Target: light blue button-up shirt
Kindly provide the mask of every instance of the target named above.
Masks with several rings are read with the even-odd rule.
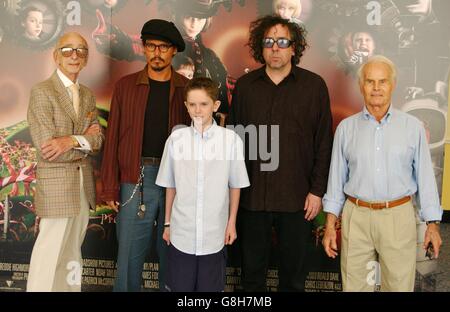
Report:
[[[176,189],[176,194],[172,208],[170,223],[170,240],[174,247],[185,253],[199,255],[206,255],[216,253],[224,247],[225,234],[229,213],[229,188],[242,188],[250,186],[244,159],[243,143],[239,136],[233,131],[219,126],[215,123],[203,133],[198,132],[194,126],[178,129],[171,134],[166,143],[156,182],[159,186]]]
[[[347,195],[369,202],[379,202],[390,201],[414,194],[420,207],[421,218],[426,221],[441,220],[442,214],[430,153],[423,124],[413,116],[395,109],[391,106],[387,113],[379,123],[364,106],[363,111],[347,118],[341,122],[336,130],[335,135],[327,191],[323,199],[324,211],[339,216],[341,212]]]

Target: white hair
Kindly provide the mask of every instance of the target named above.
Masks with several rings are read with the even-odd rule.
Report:
[[[376,63],[380,63],[384,64],[388,66],[390,70],[390,80],[395,83],[397,78],[397,72],[395,64],[388,58],[382,55],[374,55],[368,59],[368,61],[361,65],[357,72],[358,80],[359,78],[359,83],[361,84],[363,80],[363,76],[364,70],[367,65]]]

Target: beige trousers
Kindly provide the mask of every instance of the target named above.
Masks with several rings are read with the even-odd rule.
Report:
[[[81,247],[84,240],[89,219],[89,204],[84,191],[83,184],[83,177],[80,169],[81,180],[80,185],[80,213],[77,217],[67,218],[42,218],[40,221],[38,236],[33,248],[28,275],[27,292],[60,292],[64,291],[81,292],[82,262]]]
[[[343,208],[342,221],[341,267],[343,291],[375,291],[375,267],[379,264],[381,271],[381,291],[413,291],[415,280],[416,250],[417,244],[415,211],[411,202],[392,208],[376,210],[358,206],[347,200]]]

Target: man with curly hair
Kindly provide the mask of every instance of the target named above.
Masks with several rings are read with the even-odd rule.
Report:
[[[267,156],[251,157],[256,153],[249,153],[249,145],[246,141],[246,163],[252,187],[242,190],[240,214],[238,218],[238,235],[240,239],[242,258],[242,285],[245,291],[265,291],[267,270],[269,263],[273,227],[277,235],[279,262],[279,291],[302,291],[307,270],[306,259],[311,240],[312,221],[321,209],[321,199],[326,189],[332,142],[332,120],[327,86],[322,78],[316,74],[296,66],[299,62],[307,45],[304,27],[277,16],[265,16],[251,23],[250,30],[249,45],[253,59],[265,65],[245,75],[238,80],[233,94],[229,124],[236,126],[241,125],[247,130],[249,126],[256,126],[260,148],[265,145],[272,155],[278,155],[278,166],[267,171]]]

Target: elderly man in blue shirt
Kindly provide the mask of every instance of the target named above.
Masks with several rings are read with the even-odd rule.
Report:
[[[438,257],[440,247],[442,243],[439,230],[439,222],[442,216],[438,193],[424,127],[421,121],[410,115],[393,108],[391,104],[391,97],[396,84],[396,66],[386,56],[372,56],[358,71],[360,89],[366,104],[361,112],[347,118],[340,123],[335,134],[327,191],[323,200],[324,210],[327,214],[326,229],[322,243],[328,256],[334,258],[338,255],[335,223],[342,211],[341,248],[341,267],[343,291],[374,291],[374,285],[368,282],[371,261],[379,261],[381,270],[381,291],[414,291],[417,240],[415,210],[411,200],[415,199],[420,209],[420,216],[428,223],[424,241],[424,250],[431,244],[434,250],[434,257]]]

